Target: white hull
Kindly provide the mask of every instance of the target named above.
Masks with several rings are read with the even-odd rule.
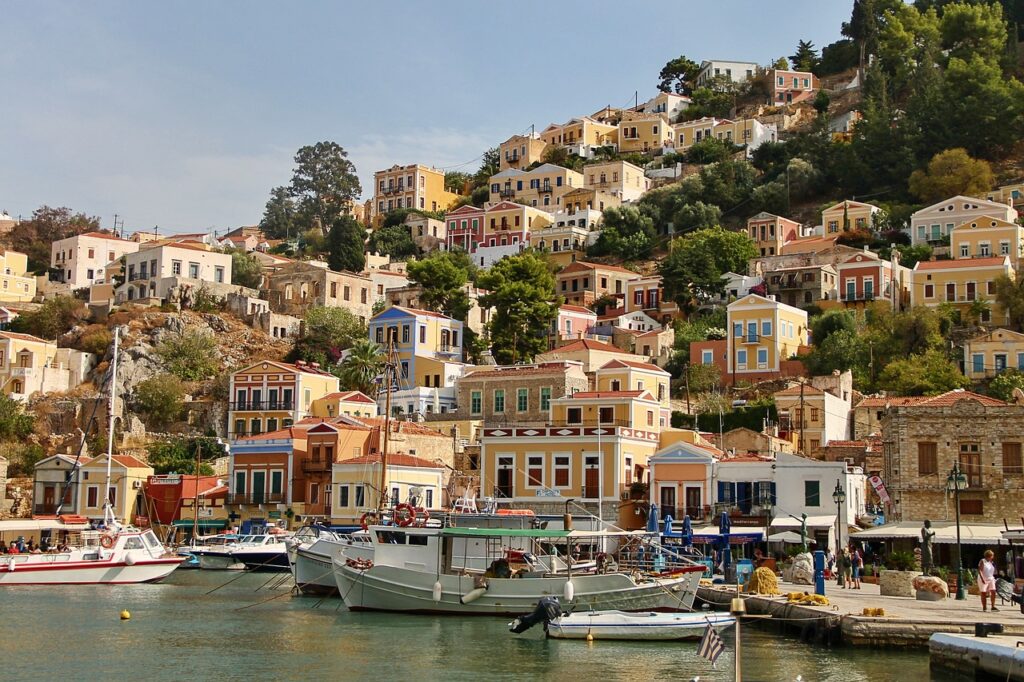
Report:
[[[442,575],[438,577],[436,573],[384,565],[376,565],[364,570],[345,564],[344,557],[334,561],[334,574],[338,589],[348,608],[352,610],[375,610],[423,613],[518,615],[532,612],[541,597],[552,596],[563,597],[568,576],[563,575],[539,578],[488,579],[488,589],[469,604],[461,604],[461,598],[474,590],[473,576]],[[573,575],[574,599],[561,605],[566,609],[611,610],[633,611],[642,610],[690,610],[702,572],[692,572],[636,583],[626,574],[595,574]],[[442,588],[440,601],[433,598],[434,584],[439,580]]]
[[[721,614],[685,613],[626,613],[619,611],[572,613],[551,621],[547,624],[547,636],[558,639],[586,639],[589,635],[592,639],[621,640],[664,641],[698,639],[702,637],[709,622],[716,632],[733,625],[736,621],[733,617]]]
[[[321,538],[308,545],[300,545],[290,551],[294,554],[291,568],[296,585],[301,592],[312,594],[337,594],[337,585],[333,573],[334,567],[333,560],[341,556],[343,551],[352,558],[373,559],[373,547],[368,543],[353,543],[325,538]]]
[[[199,560],[199,565],[201,569],[212,570],[245,570],[245,564],[238,561],[229,555],[216,555],[201,553],[195,553]]]

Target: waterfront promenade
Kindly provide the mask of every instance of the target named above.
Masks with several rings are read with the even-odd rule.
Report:
[[[784,594],[791,592],[813,592],[813,586],[779,582],[782,595],[774,597],[742,594],[749,615],[771,615],[773,621],[811,641],[834,643],[840,642],[861,646],[878,646],[926,648],[931,635],[935,632],[973,634],[975,622],[1002,623],[1006,635],[1024,636],[1024,615],[1017,604],[997,605],[998,612],[982,612],[979,597],[971,594],[962,602],[952,598],[936,602],[922,601],[906,597],[881,596],[877,585],[863,584],[861,590],[845,590],[832,583],[825,583],[829,606],[788,604]],[[716,610],[727,610],[736,590],[733,586],[716,585],[699,588],[698,597]],[[864,609],[884,609],[885,616],[864,616]]]

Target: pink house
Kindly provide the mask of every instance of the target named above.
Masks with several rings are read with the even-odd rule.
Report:
[[[483,237],[485,210],[468,204],[446,214],[445,219],[447,223],[447,235],[446,246],[447,250],[460,249],[470,253],[474,252],[477,245],[481,244]]]
[[[772,104],[778,105],[794,103],[810,99],[814,96],[820,85],[818,78],[809,72],[776,69],[772,69],[767,72],[769,90],[772,94]]]
[[[598,319],[596,313],[584,307],[566,304],[560,307],[554,325],[552,340],[552,348],[557,347],[559,343],[570,340],[583,339],[597,323]]]

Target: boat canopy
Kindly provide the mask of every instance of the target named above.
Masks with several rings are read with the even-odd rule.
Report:
[[[89,528],[89,523],[65,523],[58,519],[11,519],[13,520],[0,521],[0,533],[24,531],[30,532],[46,530],[66,530],[71,531],[84,530]]]
[[[645,531],[606,531],[550,529],[487,528],[461,527],[446,527],[440,530],[441,535],[460,537],[518,537],[541,538],[566,538],[583,539],[607,537],[648,537],[653,534]]]
[[[198,528],[203,529],[221,529],[226,527],[227,523],[227,519],[202,519],[198,521]],[[175,520],[172,525],[177,528],[192,528],[196,523],[192,520]]]

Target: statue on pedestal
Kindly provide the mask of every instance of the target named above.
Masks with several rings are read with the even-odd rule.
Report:
[[[921,530],[921,569],[924,574],[928,575],[930,570],[933,566],[933,555],[932,546],[936,532],[931,529],[931,524],[930,520],[926,519]]]

